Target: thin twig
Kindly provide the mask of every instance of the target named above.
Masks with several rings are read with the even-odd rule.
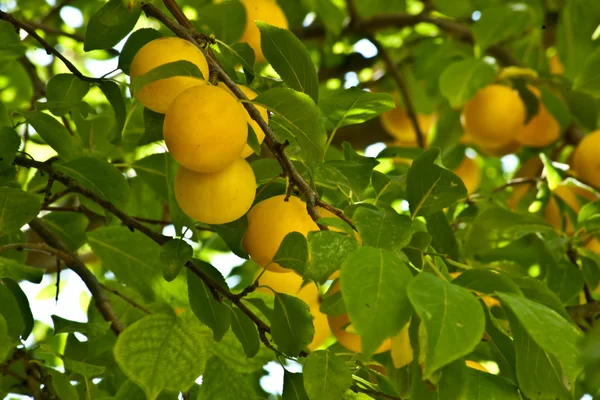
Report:
[[[66,265],[80,277],[94,298],[95,304],[99,311],[106,321],[110,321],[113,332],[118,335],[125,329],[115,312],[110,301],[106,295],[95,275],[87,268],[77,255],[69,253],[67,248],[61,240],[53,234],[39,218],[36,218],[29,222],[29,226],[49,245],[62,253],[66,253],[69,257],[70,261],[64,260]]]
[[[80,34],[76,33],[70,33],[46,24],[38,22],[30,21],[29,20],[28,25],[35,29],[41,30],[50,35],[61,36],[67,37],[79,42],[84,42],[84,36]]]
[[[381,398],[393,400],[404,400],[400,397],[396,396],[377,391],[360,387],[360,386],[354,384],[350,388],[353,392],[366,394],[370,396],[372,396],[376,398]]]
[[[493,192],[500,192],[510,187],[525,184],[536,183],[541,181],[543,179],[540,177],[523,177],[519,178],[516,178],[494,189],[493,188]]]
[[[100,285],[104,290],[113,294],[122,299],[134,307],[137,308],[149,315],[153,313],[145,307],[136,302],[130,298],[124,295],[117,290],[111,288],[104,284],[100,283]]]
[[[61,251],[44,243],[13,243],[9,244],[0,246],[0,253],[11,250],[24,251],[22,250],[36,251],[48,254],[54,256],[58,259],[62,260],[66,263],[70,263],[73,262],[73,258],[66,252]]]

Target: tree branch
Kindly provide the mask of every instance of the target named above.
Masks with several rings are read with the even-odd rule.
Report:
[[[111,303],[107,297],[100,283],[95,276],[75,254],[71,254],[61,240],[53,234],[39,218],[36,218],[29,223],[29,226],[50,246],[60,252],[68,255],[69,261],[65,260],[65,264],[80,277],[94,298],[95,304],[101,314],[105,320],[111,322],[111,328],[116,335],[120,334],[125,328],[115,313]]]
[[[143,306],[136,302],[130,298],[124,295],[117,290],[109,287],[104,284],[100,283],[100,285],[104,290],[113,294],[122,299],[134,307],[139,309],[149,315],[153,313],[152,312]]]
[[[34,28],[27,23],[19,20],[13,17],[12,14],[0,11],[0,20],[4,20],[10,23],[17,28],[25,31],[39,43],[40,43],[47,53],[55,56],[61,60],[69,70],[71,72],[80,79],[89,82],[98,82],[101,80],[86,76],[82,73],[64,56],[36,33]]]
[[[0,246],[0,253],[11,250],[24,251],[22,250],[37,251],[42,252],[47,254],[52,255],[66,263],[70,263],[73,262],[73,258],[68,253],[55,249],[57,248],[52,247],[45,243],[12,243],[6,245]]]

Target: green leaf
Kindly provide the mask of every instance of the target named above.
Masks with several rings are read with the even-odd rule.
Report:
[[[43,217],[42,220],[46,225],[48,229],[54,233],[66,245],[68,252],[75,252],[87,242],[86,230],[89,222],[85,214],[76,212],[53,212]]]
[[[187,260],[191,259],[193,255],[193,249],[187,242],[181,239],[172,239],[162,245],[161,249],[160,258],[164,265],[163,270],[163,276],[166,281],[169,282],[173,281],[178,275],[181,270],[184,266]]]
[[[187,76],[199,79],[204,79],[203,75],[198,66],[187,60],[180,60],[161,65],[138,77],[132,80],[131,89],[132,93],[136,93],[141,88],[153,82],[164,79],[176,76]]]
[[[169,156],[165,153],[159,153],[157,154],[153,154],[134,162],[133,167],[138,177],[143,180],[146,184],[152,188],[154,192],[160,196],[163,200],[168,201],[169,197],[169,186],[167,180],[167,162],[166,160]]]
[[[16,303],[19,309],[20,313],[24,326],[21,335],[22,340],[26,340],[29,336],[33,329],[34,325],[34,321],[29,301],[26,295],[23,290],[17,282],[11,279],[3,279],[2,284],[11,292]]]
[[[578,123],[591,131],[596,129],[597,120],[599,112],[599,108],[591,95],[579,91],[569,90],[562,93],[567,103],[570,112]]]
[[[473,295],[465,289],[442,280],[428,273],[422,273],[410,283],[408,290],[408,296],[416,312],[421,319],[426,335],[421,347],[426,354],[423,371],[424,379],[430,379],[437,370],[471,352],[481,340],[485,325],[485,318],[482,307]]]
[[[157,30],[149,28],[143,28],[135,31],[128,38],[119,56],[118,64],[118,68],[128,75],[130,74],[130,66],[136,53],[146,44],[151,41],[162,37],[162,34]]]
[[[308,396],[304,387],[303,374],[301,373],[291,373],[284,369],[284,378],[283,387],[282,400],[309,400]]]
[[[353,222],[357,228],[364,245],[376,247],[390,250],[396,248],[400,248],[409,244],[411,236],[413,232],[412,226],[412,222],[409,217],[399,214],[392,209],[376,210],[364,207],[359,207],[353,215]]]
[[[308,260],[308,246],[306,238],[300,232],[289,232],[283,239],[272,261],[274,263],[276,263],[283,267],[296,271],[303,276],[305,267]]]
[[[528,28],[532,27],[536,21],[535,11],[523,2],[491,7],[483,9],[479,21],[473,25],[472,29],[475,40],[483,53],[490,45],[516,36]]]
[[[241,258],[249,258],[248,254],[243,247],[242,242],[245,233],[247,229],[248,221],[247,217],[243,216],[237,220],[226,224],[211,225],[211,227],[223,240],[234,254]]]
[[[337,316],[347,314],[347,311],[345,303],[343,299],[342,293],[339,291],[324,298],[320,305],[320,311],[327,315]]]
[[[577,347],[582,335],[577,328],[564,318],[554,311],[540,304],[525,298],[519,297],[506,293],[497,293],[504,305],[509,308],[528,335],[542,350],[554,356],[562,368],[568,388],[575,382],[576,377],[581,369],[577,354]],[[517,371],[520,365],[517,360]]]
[[[167,389],[175,391],[186,391],[193,385],[195,380],[203,373],[206,360],[202,327],[194,317],[184,318],[155,314],[146,317],[129,326],[118,338],[114,348],[114,355],[117,363],[126,376],[142,388],[150,400],[154,400],[162,390]]]
[[[84,42],[84,51],[89,51],[99,49],[107,49],[113,47],[131,31],[137,22],[141,12],[141,9],[138,2],[125,2],[122,0],[109,0],[91,17],[87,25]]]
[[[431,244],[434,249],[440,253],[448,255],[452,260],[459,260],[459,249],[457,240],[451,227],[445,215],[442,211],[440,211],[429,215],[426,219],[428,231],[432,237],[432,241]]]
[[[433,148],[427,150],[412,163],[407,175],[407,199],[409,203],[411,214],[413,218],[418,215],[426,216],[438,211],[467,196],[467,191],[461,179],[451,171],[441,166],[439,158],[441,151],[437,148]]]
[[[6,21],[0,21],[0,42],[2,45],[0,48],[0,61],[5,62],[12,61],[24,56],[26,48],[21,42],[19,35],[12,24]]]
[[[39,198],[33,194],[17,189],[6,187],[0,187],[0,235],[11,233],[19,230],[24,225],[36,217],[41,207],[41,203]]]
[[[365,157],[358,154],[348,142],[344,142],[342,146],[344,153],[344,160],[339,160],[329,161],[328,164],[339,170],[348,180],[357,198],[361,198],[364,192],[371,182],[371,177],[373,170],[379,163],[378,161],[371,157]]]
[[[19,149],[21,143],[21,139],[15,130],[9,127],[0,127],[0,143],[2,143],[2,147],[0,149],[0,171],[3,171],[11,166],[15,158],[16,154]]]
[[[138,145],[142,145],[159,141],[163,140],[163,127],[165,115],[161,114],[151,111],[150,109],[144,108],[143,112],[144,126],[144,133],[142,137],[138,140]]]
[[[600,200],[591,202],[584,205],[579,212],[577,216],[577,228],[583,228],[589,231],[592,230],[600,229]]]
[[[46,89],[46,96],[48,103],[48,108],[55,116],[62,116],[79,104],[90,89],[90,83],[82,80],[72,74],[56,74],[48,81]]]
[[[324,25],[327,30],[336,36],[340,34],[342,30],[346,16],[345,12],[333,3],[332,0],[315,0],[313,10],[318,15],[319,19]]]
[[[68,399],[79,400],[79,395],[76,389],[70,382],[69,378],[64,374],[56,370],[51,368],[47,368],[46,370],[52,378],[50,384],[53,392],[61,399]]]
[[[491,83],[494,79],[496,75],[496,69],[490,64],[481,59],[469,58],[449,64],[440,76],[439,84],[442,95],[447,98],[451,105],[456,108],[461,107],[480,89]]]
[[[63,125],[55,119],[49,115],[38,111],[32,111],[28,112],[20,111],[27,121],[36,131],[43,140],[58,153],[61,158],[68,161],[81,155],[82,151],[82,144],[79,138],[71,135]]]
[[[260,348],[260,341],[258,332],[256,326],[245,313],[236,307],[231,311],[231,328],[236,337],[243,347],[245,355],[249,358],[254,357],[258,352]]]
[[[575,79],[573,86],[573,89],[589,94],[596,97],[600,97],[600,49],[597,49],[589,55],[583,67],[578,75]]]
[[[213,332],[213,340],[220,341],[229,329],[231,317],[231,311],[227,305],[216,300],[211,291],[200,278],[195,275],[189,268],[187,272],[188,292],[188,296],[192,310],[198,319],[209,327]],[[223,278],[217,270],[209,264],[195,260],[194,264],[201,270],[212,277],[216,277],[222,286],[227,287]]]
[[[0,312],[0,363],[3,363],[6,358],[10,355],[14,348],[19,344],[19,340],[12,338],[9,334],[7,322]]]
[[[519,295],[523,295],[518,285],[506,274],[491,269],[479,268],[464,271],[457,277],[451,281],[454,284],[459,285],[465,288],[487,294],[494,294],[494,292],[502,292],[513,293]]]
[[[316,103],[318,102],[319,90],[319,84],[315,66],[312,61],[308,51],[304,45],[291,31],[273,26],[259,20],[256,25],[260,31],[261,41],[261,48],[266,59],[287,85],[291,88],[308,95]]]
[[[309,232],[308,237],[308,244],[310,251],[310,262],[307,266],[304,272],[303,277],[314,281],[320,284],[324,284],[332,273],[339,269],[341,265],[341,261],[349,254],[358,248],[358,241],[354,238],[342,233],[331,231],[319,231],[315,232]]]
[[[343,360],[335,356],[335,354],[327,350],[319,350],[309,354],[304,364],[303,370],[304,386],[310,400],[339,400],[342,396],[350,387],[352,383],[352,376],[348,368]]]
[[[28,266],[11,259],[3,257],[0,257],[0,278],[8,278],[18,282],[24,280],[34,283],[41,283],[44,273],[43,269]]]
[[[225,62],[233,66],[240,64],[245,72],[247,83],[252,83],[254,76],[254,72],[255,54],[251,47],[245,42],[228,45],[218,41],[218,46],[221,55]]]
[[[114,112],[115,120],[115,126],[111,129],[115,132],[111,135],[113,138],[112,144],[120,144],[122,139],[122,133],[125,125],[126,117],[126,110],[125,101],[122,93],[119,87],[115,82],[109,81],[104,81],[99,86],[99,87],[109,102]]]
[[[212,34],[220,40],[226,43],[234,43],[239,41],[244,31],[246,20],[246,13],[243,3],[237,2],[227,2],[216,4],[208,4],[203,6],[198,9],[198,21],[195,25],[201,27],[201,31]]]
[[[247,143],[249,147],[253,150],[255,154],[260,155],[261,153],[261,143],[259,143],[258,139],[254,130],[250,124],[247,124],[248,130],[248,134]]]
[[[66,372],[72,372],[77,373],[81,375],[86,378],[90,378],[95,377],[101,375],[105,372],[106,368],[105,366],[95,365],[71,359],[63,356],[62,358]]]
[[[94,322],[90,322],[84,323],[65,319],[56,315],[51,316],[53,322],[55,334],[80,332],[78,333],[88,334],[93,337],[98,337],[105,333],[110,329],[111,323],[110,321]]]
[[[458,2],[454,0],[433,0],[432,2],[436,9],[440,12],[450,17],[463,17],[467,15],[471,14],[474,9],[472,2],[472,0],[465,0]]]
[[[437,387],[431,388],[431,385],[427,385],[423,380],[422,372],[420,367],[415,365],[415,368],[411,371],[413,376],[411,387],[410,399],[431,400],[452,399],[459,400],[466,399],[471,400],[471,397],[465,397],[467,386],[467,368],[463,360],[457,360],[440,370],[441,378],[438,376],[439,382],[437,382]]]
[[[99,158],[88,156],[83,156],[64,163],[54,165],[55,169],[71,177],[81,185],[101,196],[102,198],[111,202],[116,206],[123,209],[127,204],[130,193],[130,188],[123,174],[117,168],[106,161]]]
[[[353,193],[353,187],[348,179],[340,170],[329,164],[315,161],[307,162],[308,166],[313,175],[314,180],[316,185],[338,191],[344,194],[345,197],[351,198]]]
[[[197,400],[211,400],[215,399],[224,400],[254,400],[258,398],[255,392],[246,376],[231,370],[224,361],[217,357],[211,357],[206,364],[206,370],[203,376],[203,380],[199,390]]]
[[[14,295],[12,290],[6,282],[11,282],[7,279],[0,281],[0,304],[3,304],[0,308],[0,316],[2,316],[7,325],[9,338],[18,339],[26,333],[28,324],[26,319],[32,318],[30,311],[28,315],[23,315],[21,306],[18,300]]]
[[[273,339],[279,350],[290,356],[297,356],[306,346],[312,342],[315,332],[309,307],[305,302],[294,296],[281,293],[275,293],[275,298],[273,315],[271,319],[271,334]]]
[[[344,126],[363,123],[385,112],[395,108],[395,104],[391,95],[387,93],[373,93],[356,88],[333,91],[329,90],[321,92],[319,106],[328,119],[332,126],[334,131]]]
[[[263,366],[270,361],[275,360],[275,353],[264,346],[260,346],[258,353],[252,358],[246,357],[244,349],[239,341],[232,332],[228,332],[220,342],[215,342],[209,339],[210,341],[207,346],[207,352],[220,358],[227,364],[230,370],[245,374],[262,370]],[[205,326],[205,336],[210,336],[209,330]]]
[[[544,167],[544,173],[550,190],[553,191],[559,186],[563,179],[553,164],[551,159],[544,154],[540,152],[540,159],[542,160]]]
[[[350,320],[354,328],[361,337],[363,355],[367,358],[382,344],[384,340],[397,334],[408,321],[413,312],[408,299],[406,289],[412,277],[407,265],[394,254],[386,250],[363,246],[346,257],[341,266],[340,275],[341,290],[347,309]]]
[[[322,159],[327,137],[320,111],[313,100],[305,94],[286,88],[275,88],[264,92],[254,99],[253,103],[263,106],[273,113],[274,117],[270,120],[269,125],[278,133],[283,136],[282,140],[289,139],[297,141],[300,148],[300,154],[306,161]]]

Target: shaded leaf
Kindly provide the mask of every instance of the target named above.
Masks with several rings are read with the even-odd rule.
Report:
[[[408,216],[401,215],[394,211],[389,209],[379,210],[374,210],[364,207],[359,207],[353,215],[353,221],[358,230],[363,243],[365,245],[391,250],[391,249],[404,247],[409,244],[413,231],[412,222]]]
[[[122,139],[122,133],[125,125],[126,117],[126,110],[125,101],[122,93],[119,87],[115,82],[109,81],[105,81],[100,84],[99,87],[109,102],[114,112],[115,119],[115,123],[112,129],[113,144],[120,144]]]
[[[469,58],[449,64],[441,75],[439,82],[440,90],[454,108],[460,107],[466,103],[476,92],[492,82],[496,75],[496,69],[490,64],[481,59]]]
[[[335,356],[335,354],[327,350],[320,350],[309,354],[304,364],[303,373],[304,387],[310,400],[339,400],[344,393],[350,388],[352,381],[352,376],[348,368],[343,360]]]
[[[58,153],[61,158],[68,161],[80,156],[82,152],[82,144],[79,138],[71,135],[63,125],[55,119],[49,115],[38,111],[22,112],[19,112],[24,116],[27,121],[36,131],[43,140]]]
[[[135,25],[142,11],[138,2],[126,3],[121,0],[109,0],[91,17],[87,25],[84,42],[84,50],[89,51],[97,49],[105,49],[113,47],[131,31]],[[127,4],[133,5],[129,9]]]
[[[308,237],[308,244],[310,251],[310,262],[307,266],[303,274],[303,278],[312,280],[320,284],[325,283],[331,274],[340,268],[341,262],[344,258],[358,247],[358,242],[354,238],[338,232],[330,231],[319,231],[317,232],[309,232]]]
[[[90,83],[82,80],[72,74],[56,74],[48,81],[46,89],[46,96],[48,103],[48,108],[54,115],[61,116],[65,114],[80,103],[83,98],[87,93],[90,87]]]
[[[28,266],[11,259],[3,257],[0,257],[0,278],[8,278],[18,282],[24,280],[34,283],[40,283],[42,280],[44,272],[42,269]]]
[[[187,260],[191,259],[193,254],[193,250],[191,246],[182,239],[172,239],[162,245],[160,257],[162,263],[164,264],[163,269],[163,276],[166,281],[170,282],[176,278],[183,267]]]
[[[475,40],[481,49],[481,51],[485,51],[490,45],[494,44],[517,35],[533,25],[536,21],[535,11],[524,2],[484,8],[481,12],[481,16],[477,24],[474,24],[472,29]]]
[[[255,400],[257,396],[246,376],[231,370],[227,364],[218,357],[211,357],[206,364],[206,370],[203,376],[203,380],[199,390],[197,400],[211,400],[215,399],[224,400]]]
[[[89,222],[87,217],[83,213],[71,212],[53,212],[43,217],[42,220],[50,231],[52,231],[66,245],[68,252],[75,252],[87,242],[86,230]]]
[[[21,143],[20,137],[15,130],[9,127],[0,127],[0,143],[2,143],[2,147],[0,149],[0,172],[10,167],[14,160]]]
[[[284,376],[283,387],[282,400],[309,400],[308,396],[304,387],[303,374],[299,373],[291,373],[284,370]]]
[[[283,239],[272,261],[274,263],[276,263],[283,267],[296,271],[303,276],[306,264],[308,260],[308,246],[306,238],[300,232],[289,232]]]
[[[281,293],[275,293],[275,298],[273,314],[271,321],[271,332],[273,340],[281,351],[291,356],[297,356],[306,346],[312,342],[315,332],[309,307],[306,303],[297,297]]]
[[[25,55],[26,48],[21,42],[19,35],[11,23],[7,21],[0,21],[0,42],[2,45],[0,48],[0,61],[5,62],[17,59]]]
[[[333,126],[333,132],[344,126],[363,123],[385,112],[395,108],[395,104],[391,95],[387,93],[374,93],[356,88],[351,88],[346,90],[330,91],[322,91],[319,106],[328,119],[329,123]]]
[[[256,326],[245,313],[238,308],[233,308],[231,315],[231,327],[233,332],[238,340],[242,345],[245,354],[249,359],[255,356],[259,350],[260,346],[260,341],[258,332]]]
[[[24,225],[36,217],[41,207],[41,202],[39,198],[33,194],[17,189],[6,187],[0,187],[0,236],[17,231]]]

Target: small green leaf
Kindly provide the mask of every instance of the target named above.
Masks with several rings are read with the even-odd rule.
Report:
[[[56,170],[65,174],[71,177],[81,185],[101,196],[102,198],[111,202],[118,207],[124,208],[128,201],[130,193],[130,188],[123,174],[114,166],[106,161],[99,158],[88,156],[84,156],[72,160],[62,164],[58,164],[54,166]]]
[[[71,135],[63,125],[55,119],[49,115],[38,111],[32,111],[28,112],[20,111],[27,121],[36,131],[43,140],[58,153],[61,158],[68,161],[82,155],[82,144],[79,138]]]
[[[79,361],[74,360],[63,356],[62,359],[64,364],[65,370],[69,372],[73,372],[81,375],[86,378],[92,378],[101,375],[105,372],[106,368],[105,366],[95,365]]]
[[[273,340],[280,350],[290,356],[297,356],[313,339],[315,332],[309,307],[305,302],[295,296],[279,293],[275,293],[275,298],[273,315],[271,321],[271,332]]]
[[[83,213],[71,212],[53,212],[43,217],[42,220],[51,232],[52,231],[65,244],[69,252],[75,252],[87,242],[86,230],[89,222],[87,217]]]
[[[6,187],[0,187],[0,235],[8,234],[19,230],[24,225],[36,217],[41,207],[41,202],[39,198],[33,194],[17,189]]]
[[[193,249],[187,242],[182,239],[172,239],[162,245],[161,250],[160,259],[164,265],[163,270],[163,277],[167,282],[171,282],[177,277],[187,260],[191,259],[193,255]]]
[[[599,108],[591,95],[579,91],[569,90],[562,93],[566,101],[569,109],[575,120],[580,124],[591,131],[595,130],[599,113]]]
[[[0,312],[0,363],[3,363],[5,359],[9,356],[13,350],[15,346],[19,345],[19,340],[10,336],[6,320]]]
[[[261,145],[258,140],[258,139],[254,130],[250,124],[247,124],[248,128],[248,134],[247,143],[249,147],[253,150],[255,154],[260,155],[261,151]]]
[[[198,21],[195,25],[201,28],[201,30],[208,34],[212,34],[220,40],[226,43],[234,43],[240,40],[243,33],[246,22],[246,14],[244,5],[240,2],[224,2],[226,3],[210,4],[204,5],[198,9]]]
[[[433,148],[426,151],[414,161],[409,169],[407,176],[407,196],[412,217],[419,215],[425,216],[441,210],[458,200],[467,197],[467,191],[461,179],[451,171],[439,165],[440,148]]]
[[[331,0],[316,0],[314,3],[314,10],[318,16],[320,21],[322,22],[327,30],[336,36],[341,33],[346,17],[345,12],[341,9]]]
[[[273,263],[277,263],[281,266],[295,271],[303,277],[306,264],[308,260],[308,246],[306,238],[300,232],[290,232],[284,237],[272,261]]]
[[[236,307],[232,309],[231,318],[231,327],[233,332],[238,340],[242,345],[245,355],[249,358],[254,357],[258,352],[260,348],[260,341],[258,332],[256,326],[245,313]]]
[[[551,159],[544,154],[540,152],[540,157],[543,163],[545,169],[544,172],[550,190],[553,191],[562,183],[563,179],[560,174],[554,166]]]
[[[299,373],[291,373],[284,369],[284,378],[283,387],[282,400],[309,400],[308,396],[304,387],[303,374]]]
[[[600,97],[600,49],[597,49],[589,55],[582,69],[576,78],[573,85],[573,89],[592,95],[596,98]]]
[[[431,245],[437,252],[448,255],[452,260],[459,260],[459,249],[457,240],[448,220],[443,212],[439,211],[426,217],[427,223],[427,228],[432,237]]]
[[[29,301],[26,295],[23,290],[17,282],[11,279],[3,279],[2,284],[11,292],[16,303],[19,308],[21,317],[24,325],[23,331],[21,333],[21,337],[24,341],[28,338],[33,329],[34,325],[34,321]]]
[[[266,59],[287,85],[291,88],[308,95],[316,104],[318,101],[319,89],[319,84],[316,70],[309,53],[304,45],[291,31],[273,26],[263,22],[256,22],[256,25],[260,31],[261,39],[261,48]]]
[[[304,387],[310,400],[339,400],[342,396],[350,387],[352,383],[352,374],[342,359],[336,357],[334,353],[327,350],[319,350],[309,354],[304,364],[303,373]]]
[[[193,385],[195,380],[203,373],[206,360],[202,325],[193,317],[180,318],[159,314],[155,314],[144,318],[129,326],[118,338],[114,348],[114,355],[117,363],[126,376],[142,388],[150,400],[154,400],[162,390],[167,389],[175,391],[186,391]]]
[[[319,106],[328,119],[334,131],[344,126],[363,123],[385,112],[395,108],[395,104],[391,95],[386,93],[373,93],[356,88],[334,91],[323,91],[320,97]]]
[[[21,143],[21,139],[15,130],[9,127],[0,127],[0,143],[2,143],[2,147],[0,149],[0,171],[3,171],[11,166],[15,158],[16,154],[19,149]]]
[[[303,275],[305,279],[309,279],[321,284],[325,283],[331,274],[340,268],[342,260],[350,253],[358,248],[358,243],[354,237],[350,237],[342,233],[331,231],[319,231],[315,232],[309,232],[308,237],[308,243],[310,251],[310,262],[307,266]]]
[[[113,109],[115,117],[115,124],[112,129],[114,133],[111,135],[113,138],[112,143],[117,145],[121,143],[123,130],[125,125],[126,117],[126,110],[125,101],[122,93],[119,87],[115,82],[109,81],[104,81],[99,86],[99,87],[103,93]]]
[[[364,246],[348,255],[342,264],[340,272],[341,291],[353,326],[360,336],[363,354],[367,359],[382,344],[384,340],[397,334],[408,321],[412,313],[406,290],[412,276],[406,263],[398,258],[395,254],[382,249]]]
[[[82,80],[72,74],[56,74],[48,81],[46,91],[46,96],[48,103],[48,108],[55,116],[62,116],[79,104],[90,89],[90,83]]]
[[[220,341],[229,329],[231,317],[231,311],[226,304],[217,301],[211,291],[203,281],[188,269],[187,273],[188,291],[188,296],[192,310],[198,319],[209,327],[213,332],[213,340]],[[197,260],[193,260],[196,267],[216,279],[218,283],[224,287],[227,287],[223,278],[217,270],[209,264]]]
[[[519,287],[508,275],[492,269],[478,268],[462,272],[459,276],[452,280],[453,284],[459,285],[465,288],[487,294],[494,294],[494,292],[502,292],[513,293],[519,295],[523,295]]]
[[[166,160],[169,156],[165,153],[159,153],[157,154],[153,154],[134,162],[133,167],[138,177],[144,181],[147,185],[151,187],[156,194],[159,195],[161,199],[168,201],[169,195],[169,188],[167,180],[167,162]]]
[[[46,371],[50,374],[52,378],[50,383],[53,391],[60,399],[68,399],[79,400],[79,395],[76,389],[70,382],[69,378],[64,374],[56,370],[51,368],[47,368]]]
[[[142,137],[138,140],[138,145],[142,145],[151,143],[163,140],[163,127],[165,115],[157,113],[149,109],[144,108],[143,112],[144,126],[144,133]]]
[[[0,278],[9,278],[17,281],[26,280],[35,283],[40,283],[42,280],[44,272],[42,269],[28,266],[11,259],[3,257],[0,257]]]
[[[233,66],[240,64],[245,72],[247,83],[252,83],[254,76],[254,72],[255,54],[251,47],[246,42],[236,43],[231,46],[221,42],[218,42],[220,53],[225,62]]]
[[[320,305],[320,311],[326,315],[337,316],[347,314],[346,306],[341,292],[337,291],[336,293],[329,295],[323,299]]]
[[[422,374],[421,368],[415,365],[414,369],[410,371],[413,374],[411,387],[410,398],[422,400],[461,399],[470,400],[472,398],[465,397],[467,386],[467,368],[463,360],[457,360],[441,369],[440,373],[441,377],[435,377],[440,380],[433,388],[425,383]]]
[[[412,233],[413,233],[412,222],[409,217],[399,214],[392,209],[376,210],[364,207],[359,207],[353,215],[353,222],[357,228],[364,245],[376,247],[390,250],[396,248],[400,248],[409,244]]]
[[[90,322],[84,323],[65,319],[53,314],[51,317],[53,322],[55,334],[80,332],[79,333],[87,334],[92,337],[98,337],[105,333],[110,329],[111,323],[110,321],[94,322]]]
[[[491,45],[512,37],[517,35],[533,25],[536,21],[535,11],[524,2],[490,7],[482,10],[480,19],[472,28],[474,37],[482,52],[483,52]]]
[[[247,217],[243,216],[237,220],[226,224],[211,225],[211,227],[224,241],[232,252],[239,257],[247,259],[249,257],[242,244],[243,238],[247,229],[248,221]]]
[[[496,70],[492,65],[480,59],[470,58],[455,62],[446,67],[440,77],[439,84],[442,95],[447,98],[451,105],[456,108],[463,105],[480,89],[491,83],[496,75]]]
[[[348,142],[344,142],[342,146],[344,153],[344,160],[339,160],[329,161],[328,164],[334,167],[342,173],[348,180],[352,189],[356,193],[352,193],[358,198],[362,198],[364,192],[368,187],[371,182],[371,177],[373,170],[379,163],[378,161],[371,157],[362,156],[357,153]]]
[[[269,121],[269,125],[280,135],[280,140],[295,140],[300,147],[300,153],[306,161],[313,160],[319,162],[322,158],[327,137],[320,111],[314,101],[308,95],[286,88],[275,88],[262,93],[254,99],[253,103],[263,106],[273,113],[274,117]]]
[[[21,42],[19,35],[12,24],[6,21],[0,21],[0,42],[2,45],[0,48],[0,62],[6,62],[15,60],[25,55],[26,48]]]
[[[164,79],[176,76],[187,76],[199,79],[204,79],[203,75],[198,66],[186,60],[180,60],[161,65],[138,77],[133,80],[131,86],[132,93],[135,93],[143,87],[153,82]]]
[[[143,46],[151,41],[162,37],[162,34],[157,30],[149,28],[135,30],[128,38],[119,56],[118,66],[125,74],[129,75],[131,62],[132,62],[135,55]]]
[[[582,207],[577,216],[577,227],[587,229],[588,231],[593,230],[600,229],[600,200],[588,203]]]
[[[465,289],[442,280],[428,273],[422,273],[413,279],[408,288],[408,296],[416,312],[421,319],[426,333],[426,338],[420,347],[426,352],[423,373],[425,379],[430,379],[437,370],[471,352],[481,340],[485,325],[485,318],[482,307],[473,295]]]
[[[84,51],[89,51],[99,49],[107,49],[113,47],[131,31],[135,25],[141,13],[141,9],[138,2],[125,2],[122,0],[109,0],[91,17],[87,25],[84,42]]]
[[[240,373],[232,370],[223,360],[218,357],[211,357],[206,364],[206,370],[203,376],[202,384],[199,389],[197,400],[254,400],[258,398],[247,377]]]
[[[30,331],[28,320],[32,318],[31,311],[27,314],[22,314],[22,308],[20,303],[17,298],[13,293],[13,285],[9,286],[6,282],[12,282],[8,279],[4,279],[0,281],[0,304],[3,304],[0,308],[0,316],[2,316],[8,327],[8,335],[13,339],[18,339],[25,334],[28,330]]]

